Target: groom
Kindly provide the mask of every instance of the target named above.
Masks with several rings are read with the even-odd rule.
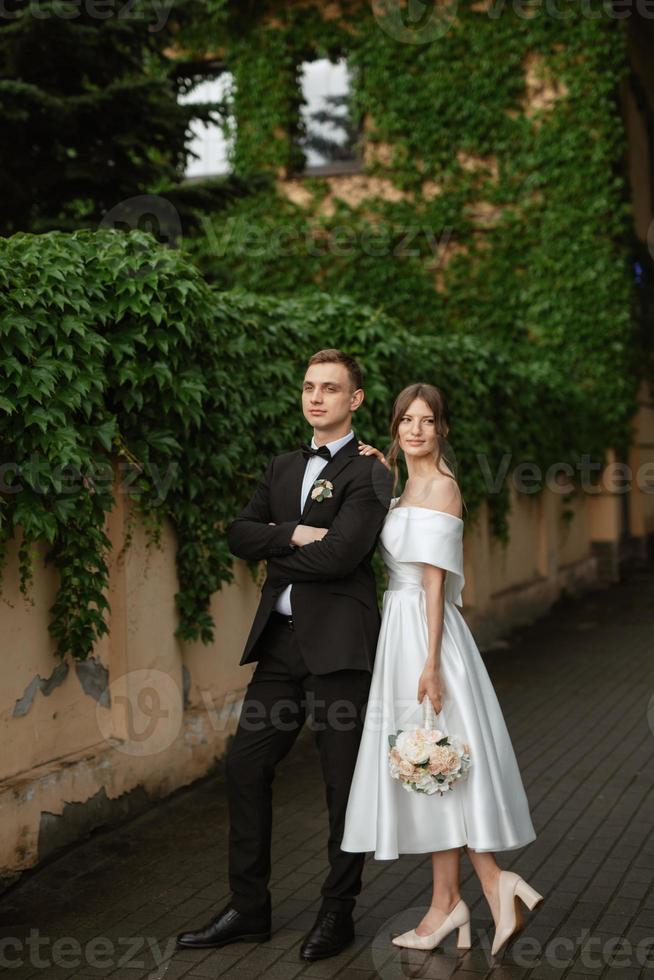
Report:
[[[198,931],[181,933],[177,944],[189,947],[215,947],[238,941],[263,941],[270,938],[271,906],[268,885],[271,871],[272,785],[276,766],[291,749],[307,717],[311,716],[322,768],[329,814],[329,871],[321,889],[322,899],[316,922],[304,940],[299,955],[309,961],[336,955],[354,939],[353,910],[360,888],[365,855],[340,851],[346,807],[359,745],[380,623],[371,558],[390,503],[391,479],[388,470],[373,456],[361,456],[350,424],[364,397],[361,369],[352,357],[330,348],[316,353],[309,361],[302,389],[303,414],[315,433],[311,445],[273,458],[249,504],[226,531],[232,554],[250,561],[267,560],[267,578],[241,663],[258,662],[246,692],[238,727],[227,757],[229,816],[229,876],[232,899],[223,911]]]

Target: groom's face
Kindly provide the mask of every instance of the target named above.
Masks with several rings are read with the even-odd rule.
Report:
[[[302,398],[303,413],[306,419],[316,432],[325,432],[336,431],[350,424],[352,413],[360,406],[364,396],[362,389],[355,390],[346,367],[339,363],[319,363],[308,366],[303,383]]]

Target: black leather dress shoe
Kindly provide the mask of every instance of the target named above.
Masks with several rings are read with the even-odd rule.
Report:
[[[269,940],[271,934],[270,919],[264,915],[258,915],[254,913],[241,913],[231,905],[227,905],[223,910],[208,923],[196,931],[183,932],[177,936],[177,945],[186,948],[200,948],[219,947],[236,942],[261,942]]]
[[[351,913],[345,913],[333,911],[328,911],[319,913],[315,924],[304,940],[300,950],[300,957],[305,960],[317,960],[335,956],[348,946],[354,939],[354,925]]]

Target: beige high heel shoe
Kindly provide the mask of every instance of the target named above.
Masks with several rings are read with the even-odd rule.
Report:
[[[458,927],[457,948],[462,949],[469,949],[471,945],[470,918],[469,908],[461,898],[434,933],[423,936],[418,935],[414,929],[392,939],[393,945],[416,949],[431,950],[440,944],[445,937]]]
[[[519,898],[531,910],[543,900],[543,896],[536,891],[517,874],[509,871],[501,871],[498,884],[499,918],[491,951],[491,955],[496,955],[512,936],[521,929],[524,923],[522,910],[518,903]]]

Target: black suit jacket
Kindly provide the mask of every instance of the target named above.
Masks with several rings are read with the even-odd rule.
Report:
[[[300,496],[306,461],[300,450],[274,457],[248,505],[226,530],[231,553],[244,560],[267,560],[267,576],[241,664],[259,659],[258,641],[281,592],[289,584],[293,584],[291,598],[296,634],[303,657],[311,673],[322,674],[344,669],[372,670],[380,623],[375,582],[371,561],[379,534],[390,505],[392,486],[391,474],[376,458],[359,456],[356,436],[338,451],[317,477],[334,484],[331,498],[312,502],[310,491],[304,509],[300,514]],[[323,539],[298,549],[289,543],[297,523],[330,529]]]

